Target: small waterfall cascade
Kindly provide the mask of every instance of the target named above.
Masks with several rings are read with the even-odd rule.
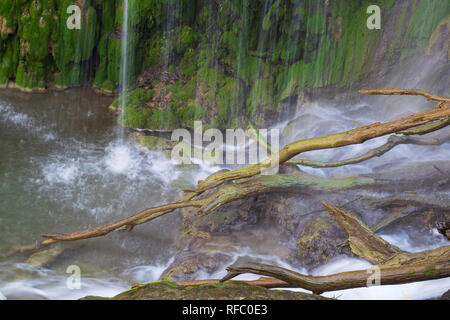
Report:
[[[128,79],[129,51],[129,42],[128,44],[129,36],[129,22],[128,24],[129,16],[129,7],[128,0],[123,0],[123,18],[121,34],[121,55],[120,74],[121,90],[120,109],[120,115],[121,119],[119,120],[122,124],[124,120],[124,113],[127,102],[127,97]],[[124,133],[122,129],[120,135],[120,140],[124,140]]]

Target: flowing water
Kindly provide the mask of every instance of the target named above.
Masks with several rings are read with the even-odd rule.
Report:
[[[87,89],[74,89],[67,91],[33,95],[10,91],[0,91],[0,220],[0,298],[74,299],[89,295],[111,296],[129,288],[133,282],[142,283],[157,280],[172,258],[175,235],[181,223],[178,214],[169,215],[137,228],[133,232],[124,234],[116,232],[104,237],[66,245],[66,251],[51,268],[36,268],[24,263],[26,254],[7,259],[6,254],[13,245],[34,243],[43,233],[76,231],[121,219],[146,208],[170,201],[174,197],[172,185],[177,179],[184,178],[192,182],[204,178],[219,168],[204,166],[193,175],[185,178],[182,171],[159,152],[146,150],[135,143],[122,138],[124,134],[116,124],[116,116],[107,109],[112,99],[99,96]],[[449,278],[423,283],[392,287],[348,290],[326,295],[344,298],[377,298],[416,299],[433,297],[443,293],[450,285]],[[255,250],[250,243],[235,249],[235,257],[248,256],[293,269],[271,253],[270,243],[263,251]],[[412,243],[408,235],[382,235],[405,250],[416,251],[445,244],[441,236],[433,235],[423,247]],[[322,274],[369,267],[367,262],[343,257],[312,272]],[[322,121],[343,121],[347,127],[354,125],[354,119],[345,121],[345,114],[334,108],[315,105],[311,113],[321,115]],[[71,265],[78,265],[82,271],[82,285],[80,290],[68,290],[66,283],[69,276],[65,270]],[[359,172],[371,172],[374,164],[370,162],[347,171],[328,172],[320,169],[313,172],[325,175],[347,175]],[[401,151],[392,151],[387,161],[400,160],[419,151],[406,145]],[[307,127],[298,129],[293,135],[322,134],[331,129],[317,121],[316,132]],[[440,148],[441,152],[435,152],[434,159],[448,159],[449,148]],[[338,156],[340,151],[325,151],[323,158]],[[222,273],[214,275],[203,274],[202,278],[219,277]],[[345,152],[359,152],[359,146]],[[297,116],[303,117],[309,114],[307,110]],[[248,274],[240,277],[250,279]]]
[[[45,291],[38,294],[51,298],[73,298],[91,294],[102,294],[111,295],[129,287],[130,283],[139,280],[139,265],[153,266],[157,269],[168,262],[171,256],[171,246],[179,221],[173,217],[160,219],[156,222],[125,235],[117,233],[103,239],[87,241],[80,247],[74,247],[71,254],[74,259],[65,264],[55,266],[56,271],[32,271],[28,266],[21,264],[28,257],[22,256],[7,260],[6,255],[12,245],[34,243],[43,233],[73,231],[114,221],[157,204],[162,204],[171,199],[170,185],[181,173],[158,152],[151,152],[121,138],[123,134],[116,124],[116,116],[106,109],[112,100],[101,97],[86,89],[75,89],[65,92],[31,95],[8,91],[0,91],[0,258],[0,291],[7,296],[27,295],[22,292]],[[66,268],[72,264],[79,265],[83,271],[83,285],[80,291],[66,290]],[[150,276],[147,280],[156,280],[159,274],[155,273],[154,277]]]

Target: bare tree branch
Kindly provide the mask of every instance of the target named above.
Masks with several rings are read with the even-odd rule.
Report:
[[[382,88],[378,89],[374,89],[362,90],[357,91],[361,94],[374,95],[420,95],[428,99],[428,100],[444,102],[450,102],[450,98],[438,96],[430,93],[424,90],[414,89],[407,89],[387,88]]]

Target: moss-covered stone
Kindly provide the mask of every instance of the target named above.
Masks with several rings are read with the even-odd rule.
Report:
[[[137,287],[115,296],[112,300],[327,300],[320,296],[301,292],[297,292],[278,290],[270,290],[260,287],[254,286],[241,282],[222,283],[192,287],[183,288],[173,282],[159,281],[142,286]],[[95,296],[88,299],[97,299]]]

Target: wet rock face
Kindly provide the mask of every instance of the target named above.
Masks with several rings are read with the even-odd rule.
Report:
[[[50,249],[41,251],[34,254],[27,259],[26,263],[36,267],[45,267],[50,264],[59,256],[60,256],[63,251],[63,249],[56,247]]]
[[[198,279],[200,275],[204,274],[207,275],[215,272],[224,266],[232,262],[231,256],[226,254],[209,252],[201,249],[190,252],[184,251],[176,255],[175,261],[164,272],[160,278],[163,279],[173,281],[186,281]]]
[[[113,300],[244,300],[328,300],[320,296],[305,293],[277,290],[269,290],[261,287],[253,286],[243,283],[220,283],[212,285],[208,285],[197,287],[182,288],[174,283],[165,281],[153,283],[124,292],[113,298]],[[96,299],[94,296],[89,299]]]
[[[437,228],[438,232],[442,234],[444,236],[449,240],[450,240],[450,221],[445,221],[447,222],[441,222],[437,223]]]
[[[280,228],[283,240],[287,243],[290,243],[290,253],[287,257],[287,261],[294,266],[300,266],[309,269],[322,265],[332,258],[344,254],[352,255],[351,253],[345,246],[341,246],[346,240],[345,234],[331,219],[320,204],[319,200],[324,198],[307,195],[280,195],[275,194],[267,197],[266,210],[271,220]]]
[[[292,256],[292,262],[296,262],[307,267],[316,267],[328,262],[329,259],[344,254],[351,255],[351,254],[347,247],[342,245],[345,244],[346,238],[343,232],[330,218],[327,213],[322,212],[319,214],[315,214],[308,218],[301,229],[297,242],[298,252]]]
[[[257,224],[260,218],[254,207],[254,199],[248,200],[241,200],[223,207],[218,210],[213,214],[202,217],[196,216],[196,208],[186,208],[182,210],[183,220],[183,228],[182,233],[177,242],[177,253],[173,262],[166,271],[162,274],[161,279],[174,281],[198,279],[198,275],[213,273],[232,261],[230,250],[233,246],[233,242],[231,238],[220,236],[229,235],[234,231],[240,231],[253,225]],[[212,242],[217,243],[217,247],[207,245]]]

